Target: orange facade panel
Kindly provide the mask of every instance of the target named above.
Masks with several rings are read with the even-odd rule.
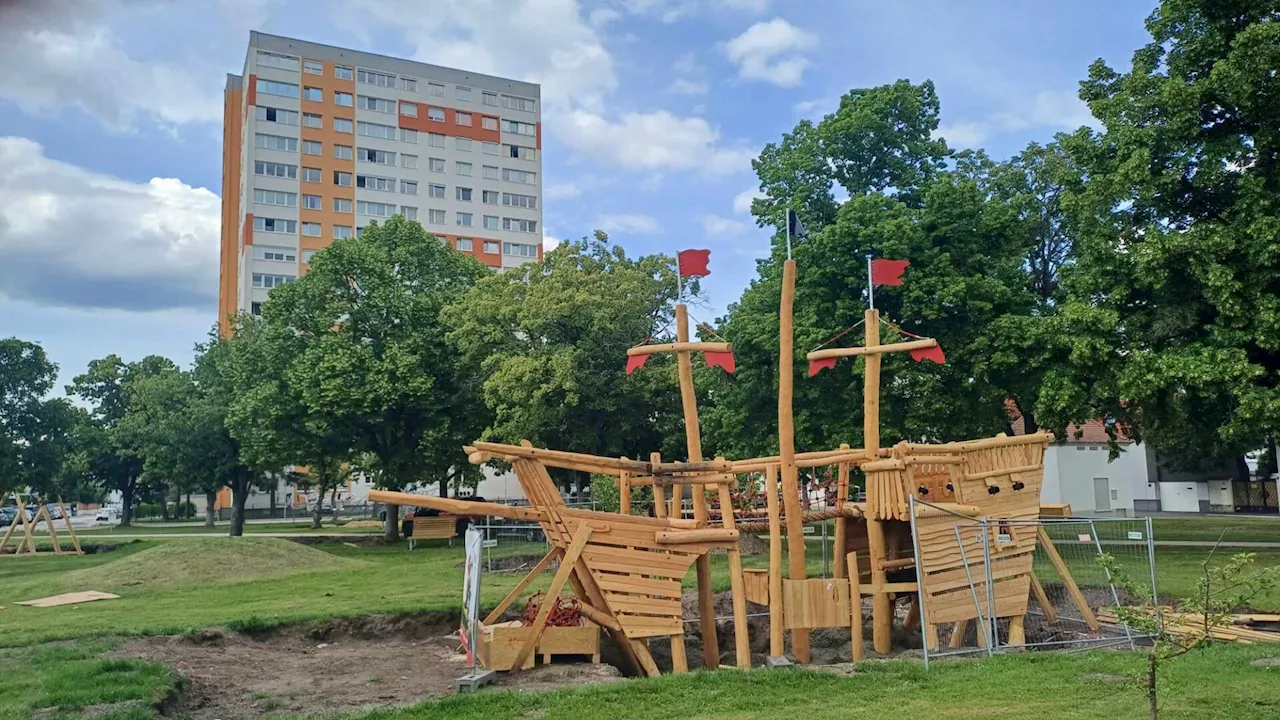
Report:
[[[462,111],[428,104],[400,100],[400,105],[412,107],[413,116],[405,115],[402,109],[398,114],[399,127],[411,129],[425,133],[436,133],[451,136],[469,138],[476,141],[501,143],[500,119],[496,116],[470,111]],[[432,109],[443,113],[444,120],[432,120],[430,116]],[[483,127],[486,120],[490,120],[495,129],[488,130]]]
[[[321,63],[324,74],[318,75],[303,72],[302,80],[303,87],[320,91],[320,101],[308,100],[304,89],[301,110],[304,115],[301,124],[301,140],[321,143],[320,155],[301,154],[301,167],[320,170],[320,183],[300,182],[300,193],[304,196],[299,213],[300,223],[315,223],[321,226],[319,236],[300,235],[300,249],[317,250],[326,247],[332,240],[335,226],[355,227],[355,190],[354,186],[355,160],[354,108],[335,104],[335,94],[341,92],[355,97],[355,83],[353,79],[342,79],[335,76],[335,64],[327,61],[309,61]],[[352,184],[344,186],[335,183],[336,173],[347,173]],[[308,196],[319,197],[320,209],[307,209]],[[336,129],[336,120],[345,120],[352,132],[341,132]],[[315,121],[307,115],[320,117],[320,127],[308,126]]]
[[[251,107],[256,105],[256,74],[250,74],[249,77],[247,86],[245,90],[246,106]]]
[[[244,99],[242,90],[228,88],[224,93],[223,170],[222,174],[219,281],[218,322],[220,334],[224,337],[231,335],[232,327],[229,319],[237,313],[239,279],[238,274],[239,247],[238,238],[240,208],[242,103]]]
[[[253,245],[253,237],[254,213],[246,213],[244,217],[244,224],[241,230],[241,248]]]

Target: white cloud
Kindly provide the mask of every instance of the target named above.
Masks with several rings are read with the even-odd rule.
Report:
[[[146,310],[177,308],[211,308],[217,296],[221,204],[217,194],[170,178],[154,178],[146,183],[134,183],[48,158],[39,144],[19,137],[0,137],[0,294],[15,299],[60,306]]]
[[[744,191],[735,196],[733,203],[733,209],[736,214],[750,214],[752,201],[757,198],[762,198],[766,196],[760,190],[752,188]]]
[[[992,127],[989,123],[971,122],[964,122],[951,125],[940,125],[932,135],[945,139],[950,147],[964,147],[971,148],[978,147],[991,133]]]
[[[694,81],[683,78],[679,78],[672,83],[668,90],[673,93],[691,95],[703,94],[709,91],[709,84],[704,81]]]
[[[1100,124],[1093,116],[1086,103],[1073,91],[1042,91],[1037,94],[1030,116],[1032,120],[1040,124],[1073,130],[1083,125],[1099,128]]]
[[[598,228],[611,233],[644,234],[652,234],[658,230],[658,221],[651,216],[643,214],[633,214],[623,213],[621,214],[602,214],[597,217],[595,224]]]
[[[696,59],[696,55],[693,51],[689,51],[678,59],[671,67],[677,73],[683,75],[690,75],[701,71],[702,69]]]
[[[726,56],[739,65],[739,79],[759,80],[784,87],[796,86],[801,83],[804,71],[809,63],[801,54],[816,45],[817,39],[815,35],[792,25],[783,18],[776,17],[771,20],[758,22],[741,34],[727,42],[724,48]]]
[[[725,175],[749,169],[751,160],[756,156],[755,150],[723,148],[719,145],[720,133],[702,118],[680,118],[665,110],[643,113],[626,113],[616,122],[611,122],[596,114],[578,110],[563,118],[564,141],[576,149],[597,159],[632,170],[697,169],[710,176]]]
[[[594,28],[601,29],[605,27],[609,24],[617,21],[622,18],[622,13],[615,9],[609,8],[598,8],[591,11],[588,16],[588,22]]]
[[[581,190],[576,183],[570,181],[553,184],[544,188],[543,195],[546,199],[568,199],[577,197],[581,194]]]
[[[1100,126],[1089,110],[1086,104],[1070,91],[1039,91],[1027,107],[993,113],[984,119],[976,121],[967,121],[941,126],[935,131],[934,136],[945,138],[952,147],[977,148],[989,137],[1034,127],[1042,127],[1054,130],[1073,130],[1083,125],[1096,128]]]
[[[747,226],[744,222],[723,217],[713,214],[702,215],[701,220],[703,224],[704,230],[707,235],[735,235],[744,231]]]
[[[723,5],[728,8],[758,14],[765,12],[770,4],[770,0],[717,0]]]
[[[560,245],[564,241],[560,238],[556,237],[548,230],[544,229],[542,243],[544,253],[553,250]]]

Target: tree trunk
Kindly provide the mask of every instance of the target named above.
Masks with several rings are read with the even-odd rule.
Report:
[[[188,489],[185,496],[185,501],[180,508],[179,517],[185,520],[187,517],[186,513],[193,508],[191,501],[191,493]]]
[[[322,525],[323,509],[323,504],[325,489],[322,485],[317,487],[317,497],[312,519],[311,529],[320,529]]]
[[[448,477],[446,476],[439,479],[439,496],[443,498],[448,496]]]
[[[133,509],[134,495],[136,487],[136,478],[129,477],[121,487],[121,493],[122,503],[120,527],[130,527],[133,519]]]
[[[1156,683],[1157,658],[1155,652],[1148,652],[1148,671],[1147,684],[1149,711],[1150,720],[1158,720],[1158,709]]]
[[[229,534],[232,537],[239,537],[243,535],[245,518],[244,514],[250,482],[247,477],[241,476],[234,479],[231,486],[232,492],[232,504]]]
[[[400,506],[393,504],[386,504],[386,518],[384,522],[384,539],[389,542],[398,542],[400,538],[399,517]]]
[[[278,481],[273,479],[269,491],[269,518],[276,518]]]
[[[338,520],[337,501],[338,491],[338,487],[335,485],[331,492],[331,504],[332,522],[336,525]]]
[[[216,512],[215,507],[217,499],[217,495],[216,491],[206,491],[206,506],[204,526],[211,528],[215,526],[215,522]]]

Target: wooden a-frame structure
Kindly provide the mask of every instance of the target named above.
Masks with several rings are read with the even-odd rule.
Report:
[[[57,503],[59,509],[72,545],[72,550],[63,550],[54,520],[46,504],[40,503],[32,518],[28,520],[25,506],[21,494],[15,491],[11,495],[15,500],[17,512],[13,520],[0,538],[0,555],[2,555],[21,524],[22,530],[16,545],[14,555],[23,555],[50,554],[36,549],[34,533],[39,524],[43,520],[52,545],[52,554],[84,554],[66,508],[60,497]]]

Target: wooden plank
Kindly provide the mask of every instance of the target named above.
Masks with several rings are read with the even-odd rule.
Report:
[[[683,621],[679,618],[664,618],[640,616],[621,614],[618,620],[623,624],[625,637],[632,639],[649,637],[668,636],[683,632]]]
[[[670,637],[673,672],[678,673],[683,673],[688,672],[688,668],[685,643],[683,634],[672,634]]]
[[[121,596],[109,593],[97,591],[80,591],[41,598],[33,600],[16,602],[15,604],[32,607],[44,608],[85,603],[101,600],[117,599]]]
[[[542,601],[528,637],[513,662],[513,670],[519,670],[532,652],[545,627],[550,613],[560,592],[572,571],[574,565],[578,560],[592,532],[591,525],[584,523],[576,531],[572,542],[565,553],[560,566],[549,587]]]
[[[768,465],[765,472],[765,486],[767,506],[769,517],[769,599],[770,625],[770,656],[781,657],[784,653],[784,610],[782,596],[782,545],[778,490],[778,466]]]
[[[618,593],[646,594],[660,597],[679,598],[682,594],[680,580],[646,578],[634,575],[619,575],[607,573],[597,572],[595,576],[602,591]]]
[[[606,602],[615,613],[626,614],[644,614],[668,617],[683,617],[680,599],[658,598],[635,595],[614,593],[606,590],[604,591]]]
[[[844,580],[816,578],[803,580],[789,580],[784,582],[783,593],[787,629],[808,628],[844,627],[849,621],[851,614],[849,593],[850,585]]]
[[[863,659],[864,651],[863,629],[862,625],[863,619],[857,553],[853,551],[846,556],[847,569],[850,584],[851,636],[852,661],[857,662]]]
[[[535,578],[547,569],[559,553],[558,549],[552,548],[534,567],[503,599],[489,614],[481,623],[485,625],[493,625],[498,619],[523,592],[532,582]]]

